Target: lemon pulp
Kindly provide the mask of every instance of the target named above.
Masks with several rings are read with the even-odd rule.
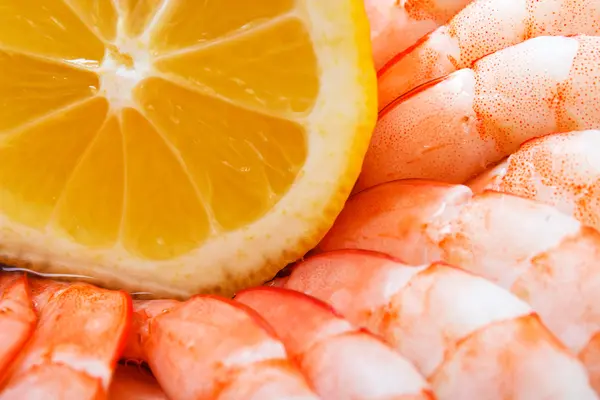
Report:
[[[376,80],[369,44],[369,30],[362,0],[327,2],[320,0],[254,0],[251,5],[238,0],[3,0],[0,7],[0,143],[0,261],[44,273],[88,275],[102,285],[183,298],[198,292],[230,294],[241,287],[259,284],[315,245],[335,220],[358,175],[376,117]]]
[[[317,66],[310,39],[302,22],[292,15],[292,0],[268,0],[254,2],[252,7],[240,7],[240,1],[173,2],[125,1],[118,10],[111,1],[62,1],[6,0],[0,18],[0,90],[2,94],[0,146],[0,209],[11,219],[39,229],[49,229],[88,246],[110,247],[122,244],[128,252],[150,259],[172,258],[195,248],[212,236],[242,227],[262,216],[286,193],[306,159],[305,129],[298,122],[313,106],[319,87]],[[224,9],[232,10],[230,17],[221,18]]]

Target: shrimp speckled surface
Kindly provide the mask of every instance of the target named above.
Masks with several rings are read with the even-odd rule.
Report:
[[[600,0],[474,0],[445,25],[428,35],[416,46],[399,55],[380,72],[379,83],[379,105],[380,109],[388,105],[397,97],[424,83],[447,75],[461,68],[471,68],[474,62],[483,57],[535,37],[542,36],[600,35]]]
[[[357,185],[357,190],[395,179],[425,178],[455,183],[461,183],[481,173],[489,166],[516,151],[523,142],[540,135],[577,130],[595,129],[600,127],[600,114],[597,109],[600,98],[600,37],[587,36],[567,37],[544,36],[532,39],[480,59],[471,68],[457,71],[440,80],[431,82],[399,98],[382,112],[363,165],[363,171]]]

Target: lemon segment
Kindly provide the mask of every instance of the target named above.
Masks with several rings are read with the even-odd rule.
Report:
[[[88,28],[104,41],[113,41],[116,37],[118,16],[113,1],[99,0],[63,0]]]
[[[69,62],[91,65],[98,65],[104,57],[104,46],[101,40],[88,29],[82,21],[63,0],[44,0],[42,4],[39,0],[3,0],[0,6],[0,48],[7,50],[12,50],[44,56],[54,57]]]
[[[239,0],[50,0],[41,5],[30,0],[7,1],[0,8],[0,87],[0,261],[48,273],[89,275],[98,284],[167,296],[186,297],[199,292],[230,294],[241,288],[261,283],[314,246],[329,228],[340,211],[358,175],[376,118],[376,79],[370,51],[369,31],[362,1],[326,2],[319,0],[255,0],[251,7],[239,7]]]
[[[126,177],[127,184],[126,197],[126,210],[123,240],[125,248],[134,254],[153,259],[169,259],[196,248],[206,239],[210,232],[207,214],[182,163],[170,149],[165,139],[136,110],[127,109],[123,110],[123,129],[125,137]]]
[[[57,204],[51,223],[53,228],[80,244],[93,247],[110,248],[115,246],[119,240],[124,203],[124,170],[123,138],[118,118],[113,115],[107,117],[74,169]]]
[[[28,56],[12,52],[7,52],[0,50],[0,120],[0,133],[15,129],[47,114],[65,107],[73,103],[95,95],[99,87],[99,79],[96,73],[88,71],[75,69],[67,65]]]
[[[163,0],[121,0],[119,1],[121,16],[121,28],[124,35],[131,37],[136,37],[142,34],[150,23],[155,14],[159,11],[160,7],[164,2]]]
[[[32,227],[41,228],[46,226],[49,222],[57,201],[80,158],[105,120],[109,105],[104,98],[93,98],[66,110],[57,113],[17,132],[0,137],[0,208],[3,214],[14,220]]]
[[[250,4],[236,0],[204,0],[202,1],[173,1],[165,2],[161,10],[163,17],[160,22],[151,33],[151,46],[154,52],[161,53],[178,50],[221,37],[229,33],[246,30],[287,12],[293,9],[295,0],[266,0],[254,1]]]
[[[252,222],[270,209],[290,187],[304,162],[307,150],[303,127],[295,123],[246,110],[217,99],[188,90],[163,80],[154,78],[146,81],[136,92],[136,97],[148,117],[174,147],[184,163],[205,205],[213,217],[213,228],[220,232],[237,229]]]
[[[183,51],[175,56],[158,58],[155,65],[158,70],[168,75],[173,74],[183,79],[186,83],[220,95],[239,103],[267,111],[290,114],[307,112],[315,102],[319,89],[319,75],[317,61],[310,37],[302,21],[296,18],[287,18],[266,27],[258,28],[235,39],[193,51]]]

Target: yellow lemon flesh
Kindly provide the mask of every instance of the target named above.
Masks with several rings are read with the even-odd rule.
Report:
[[[316,244],[328,229],[341,208],[357,176],[376,117],[375,75],[371,59],[368,27],[361,0],[339,1],[305,0],[55,0],[1,0],[0,5],[0,251],[0,262],[48,273],[85,275],[104,285],[163,296],[185,297],[199,292],[229,294],[244,286],[260,284]]]

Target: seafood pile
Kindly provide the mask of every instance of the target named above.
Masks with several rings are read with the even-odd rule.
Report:
[[[365,0],[371,24],[375,64],[378,69],[380,116],[354,193],[320,245],[266,286],[245,289],[232,299],[202,294],[187,300],[133,300],[129,294],[77,282],[59,282],[6,271],[0,277],[0,399],[296,399],[528,399],[600,399],[600,81],[600,0],[464,0],[423,2],[383,0]]]

